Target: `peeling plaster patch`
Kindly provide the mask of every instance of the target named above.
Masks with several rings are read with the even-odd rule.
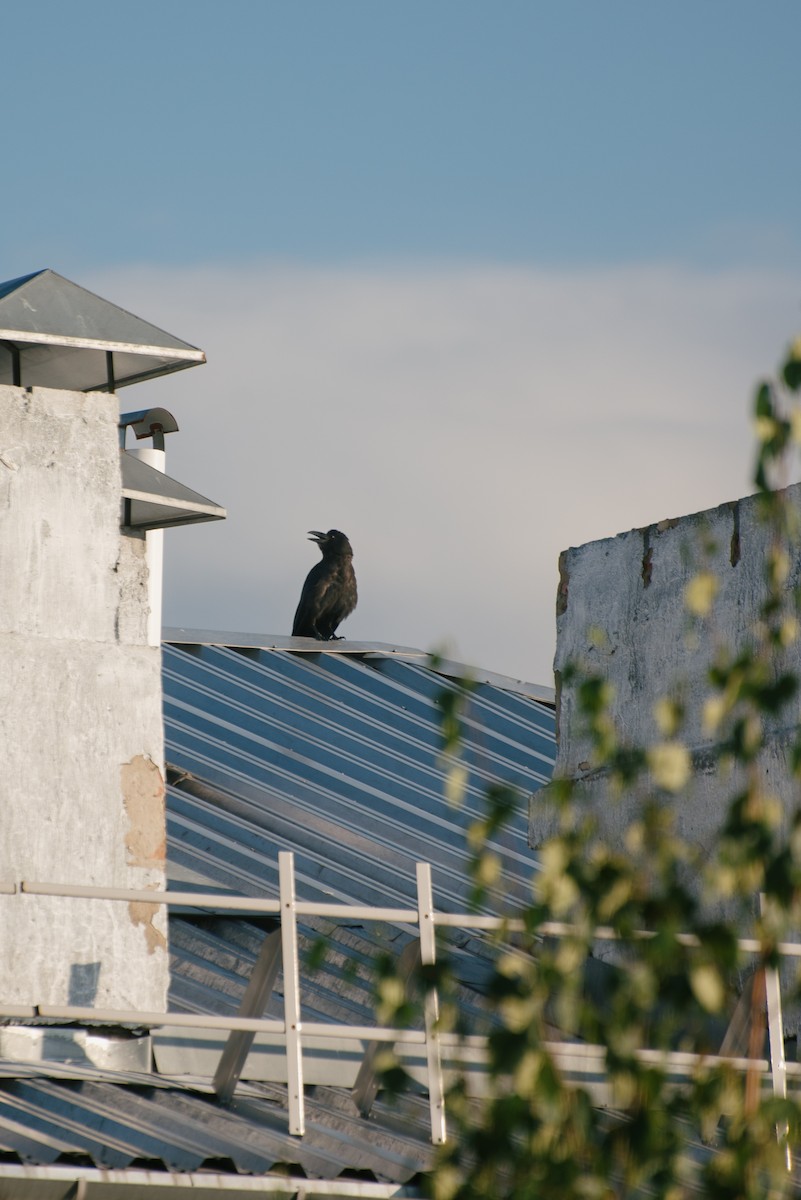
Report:
[[[166,856],[164,785],[159,769],[153,761],[145,756],[139,755],[121,766],[121,789],[123,802],[129,822],[129,827],[126,833],[126,845],[129,867],[163,867]]]
[[[129,822],[126,839],[129,866],[146,868],[163,867],[166,855],[164,785],[159,769],[149,757],[139,755],[121,766],[121,786],[123,802]],[[160,904],[138,901],[128,904],[129,917],[133,925],[143,925],[148,953],[152,955],[158,950],[167,951],[166,934],[154,924],[154,919],[161,910]]]
[[[154,918],[161,908],[159,904],[140,901],[131,901],[128,906],[129,914],[132,924],[144,926],[144,931],[148,952],[151,956],[158,950],[167,951],[167,940],[165,934],[154,925]]]
[[[567,564],[567,552],[561,552],[558,565],[559,573],[559,583],[557,597],[556,612],[558,616],[564,615],[568,607],[569,581],[569,572]]]

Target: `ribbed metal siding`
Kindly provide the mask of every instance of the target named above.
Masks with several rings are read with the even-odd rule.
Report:
[[[265,935],[264,931],[243,919],[218,917],[197,921],[173,916],[170,925],[170,950],[172,961],[170,1010],[234,1015],[238,1011]],[[409,939],[390,926],[358,928],[328,925],[324,933],[325,953],[313,970],[307,965],[312,948],[321,936],[321,930],[301,927],[299,941],[301,964],[301,1002],[303,1020],[335,1022],[366,1026],[374,1023],[376,960],[381,953],[397,954]],[[483,983],[484,967],[469,953],[453,950],[453,973],[468,986],[459,988],[460,1008],[474,1032],[488,1032],[492,1024],[479,993]],[[283,1018],[283,985],[280,971],[276,987],[264,1015]]]
[[[437,696],[448,683],[431,670],[389,659],[263,651],[248,653],[206,645],[195,648],[164,646],[165,726],[168,764],[208,787],[170,789],[170,858],[175,878],[252,893],[276,893],[276,851],[293,848],[297,857],[298,892],[306,899],[333,898],[371,904],[408,903],[414,897],[414,862],[432,862],[437,906],[453,910],[467,901],[465,832],[482,813],[484,789],[499,779],[521,788],[521,808],[496,848],[503,856],[508,891],[526,895],[535,864],[526,842],[527,796],[550,778],[554,756],[553,714],[546,706],[484,683],[474,690],[465,715],[465,759],[470,771],[464,805],[456,810],[444,800]]]
[[[360,1118],[348,1094],[324,1087],[307,1099],[306,1135],[300,1140],[286,1134],[285,1088],[265,1084],[259,1094],[236,1099],[231,1109],[220,1108],[212,1098],[181,1089],[131,1088],[104,1082],[70,1082],[27,1078],[0,1081],[0,1151],[25,1161],[48,1165],[61,1158],[88,1156],[95,1166],[113,1169],[144,1162],[162,1164],[170,1171],[190,1172],[206,1165],[232,1163],[237,1172],[263,1174],[280,1165],[297,1166],[311,1178],[335,1178],[347,1169],[371,1171],[378,1179],[403,1182],[429,1164],[431,1151],[427,1141],[427,1104],[418,1097],[405,1096],[396,1110],[377,1101],[369,1123]]]

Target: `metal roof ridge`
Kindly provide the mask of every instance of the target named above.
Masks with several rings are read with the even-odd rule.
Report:
[[[162,641],[178,644],[212,645],[233,648],[336,654],[366,654],[371,653],[395,656],[402,653],[426,661],[429,656],[426,652],[413,647],[397,646],[390,643],[360,641],[343,638],[333,641],[321,641],[313,638],[297,637],[259,633],[187,628],[183,627],[165,627],[162,632]]]
[[[390,643],[357,641],[343,638],[334,642],[321,641],[311,638],[178,627],[164,627],[161,641],[176,645],[207,645],[231,648],[285,651],[300,653],[355,655],[365,658],[394,659],[425,667],[448,678],[469,680],[474,683],[489,685],[505,691],[517,693],[550,706],[555,705],[555,692],[554,688],[518,679],[485,669],[447,659],[442,659],[424,650]]]

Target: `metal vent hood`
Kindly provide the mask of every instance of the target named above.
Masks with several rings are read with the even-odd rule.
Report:
[[[227,510],[124,450],[121,450],[123,511],[123,526],[143,531],[161,529],[200,522],[225,519]]]
[[[203,352],[92,293],[51,270],[46,269],[0,284],[0,383],[26,387],[37,386],[77,391],[109,391],[206,362]]]

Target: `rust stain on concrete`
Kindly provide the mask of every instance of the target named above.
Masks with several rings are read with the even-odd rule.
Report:
[[[730,547],[730,560],[732,567],[736,567],[741,558],[742,554],[740,524],[740,506],[739,501],[731,503],[731,508],[733,520],[733,526]]]
[[[650,540],[650,527],[646,527],[643,531],[643,544],[642,573],[643,586],[646,588],[650,586],[652,580],[653,566],[653,550]]]
[[[158,766],[149,758],[139,755],[121,766],[121,792],[129,824],[126,836],[127,861],[131,867],[164,867],[166,855],[166,839],[164,793],[164,784]]]

